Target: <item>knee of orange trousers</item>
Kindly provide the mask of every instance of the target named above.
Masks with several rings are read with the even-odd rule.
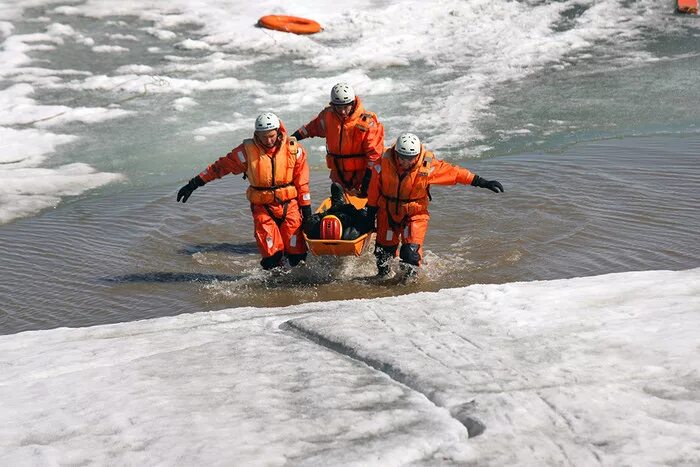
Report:
[[[384,228],[378,226],[376,232],[376,244],[380,245],[383,247],[397,247],[399,243],[400,239],[400,235],[399,231],[389,228],[384,227]]]
[[[421,251],[428,228],[430,216],[426,214],[410,217],[403,227],[401,232],[402,244],[416,244],[421,245]]]
[[[297,203],[294,200],[289,206],[286,218],[279,227],[284,247],[285,252],[289,254],[296,255],[305,253],[307,249],[303,234],[302,225],[303,220]]]
[[[288,206],[286,216],[279,226],[262,205],[253,205],[252,209],[255,231],[255,238],[260,252],[263,257],[271,256],[280,251],[292,254],[301,254],[307,251],[301,227],[302,222],[301,213],[296,200],[291,200]],[[269,205],[274,215],[280,218],[284,215],[283,205]]]
[[[377,229],[376,242],[381,245],[386,246],[395,246],[400,242],[404,244],[411,243],[422,245],[424,241],[427,231],[430,217],[427,213],[412,216],[404,222],[402,226],[391,227],[388,218],[388,213],[384,210],[380,210],[377,217]]]
[[[284,248],[284,243],[279,229],[275,222],[266,211],[260,212],[256,206],[253,210],[254,230],[254,235],[259,252],[264,258],[272,256],[278,252],[283,252]]]
[[[398,227],[395,229],[391,227],[388,221],[388,215],[385,210],[380,210],[377,215],[376,234],[376,243],[386,247],[394,247],[398,245],[400,237]]]
[[[255,239],[261,256],[268,257],[273,255],[278,252],[282,253],[284,250],[284,243],[278,228],[273,221],[272,224],[255,222]]]

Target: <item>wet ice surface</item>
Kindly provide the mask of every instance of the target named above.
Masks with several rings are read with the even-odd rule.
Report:
[[[696,334],[700,321],[700,268],[695,270],[638,272],[543,282],[485,285],[381,299],[307,304],[277,310],[245,308],[89,328],[32,332],[0,337],[0,416],[4,421],[0,436],[2,465],[104,463],[251,464],[278,465],[288,462],[304,465],[356,463],[364,465],[445,464],[619,465],[690,464],[700,463],[700,368]]]

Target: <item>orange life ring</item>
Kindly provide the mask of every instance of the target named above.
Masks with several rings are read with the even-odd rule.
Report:
[[[677,0],[677,10],[679,13],[692,14],[698,14],[699,4],[699,0]]]
[[[268,15],[260,18],[258,22],[259,26],[270,29],[298,34],[312,34],[320,32],[322,28],[318,22],[308,19],[294,16],[274,15]]]

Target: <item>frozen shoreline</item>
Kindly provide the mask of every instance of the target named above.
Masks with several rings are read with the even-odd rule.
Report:
[[[539,282],[484,285],[379,299],[313,303],[277,309],[243,308],[87,328],[35,331],[0,337],[0,398],[2,464],[52,463],[279,464],[359,463],[366,465],[428,464],[433,463],[614,465],[695,464],[700,460],[700,362],[696,331],[700,328],[700,268],[683,271],[648,271]],[[469,440],[466,426],[486,429]]]

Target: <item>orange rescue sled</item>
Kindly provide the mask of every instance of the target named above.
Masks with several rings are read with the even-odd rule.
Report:
[[[346,256],[354,255],[359,256],[368,250],[372,232],[368,232],[353,240],[332,240],[310,239],[304,234],[309,250],[315,255],[319,256],[323,255]],[[359,198],[345,193],[346,200],[352,204],[358,209],[362,209],[367,202],[367,198]],[[315,212],[319,213],[323,212],[331,207],[331,202],[330,198],[326,198]]]

